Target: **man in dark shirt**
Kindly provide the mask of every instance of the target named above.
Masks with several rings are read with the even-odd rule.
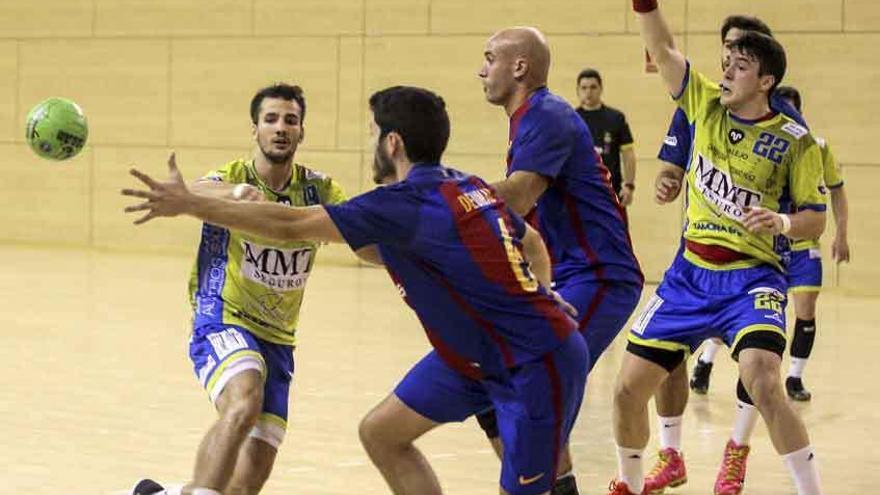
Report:
[[[622,112],[604,104],[601,98],[603,90],[601,74],[596,69],[585,69],[578,75],[577,89],[580,106],[576,109],[591,131],[597,152],[610,172],[612,185],[624,207],[629,206],[633,201],[636,162],[631,131]],[[621,156],[624,164],[621,169]]]

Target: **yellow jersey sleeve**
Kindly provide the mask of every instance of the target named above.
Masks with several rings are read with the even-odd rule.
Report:
[[[241,159],[238,159],[227,163],[216,169],[209,171],[202,179],[217,180],[228,183],[238,183],[247,182],[247,162]]]
[[[823,159],[821,150],[817,143],[814,141],[809,143],[797,161],[792,163],[789,178],[789,186],[793,205],[797,211],[808,209],[816,211],[825,211],[826,207],[825,190],[823,183]]]
[[[842,186],[844,181],[840,167],[828,143],[824,139],[816,138],[816,140],[821,152],[823,167],[824,182],[826,187],[831,188],[836,188]]]
[[[677,104],[685,113],[689,122],[693,122],[697,119],[701,112],[705,113],[708,106],[713,102],[717,104],[720,93],[720,89],[718,83],[710,80],[709,78],[692,68],[688,61],[687,71],[679,94],[673,96]]]
[[[331,178],[327,180],[325,187],[324,204],[334,205],[345,202],[348,198],[340,184]]]

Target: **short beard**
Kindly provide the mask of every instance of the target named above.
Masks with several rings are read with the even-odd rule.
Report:
[[[274,165],[285,165],[289,163],[294,155],[295,151],[293,148],[291,151],[282,153],[274,153],[266,150],[262,145],[258,143],[261,152],[268,162]]]
[[[396,169],[390,157],[383,153],[381,147],[378,147],[374,153],[373,172],[373,177],[374,183],[381,185],[386,183],[386,180],[396,178]]]

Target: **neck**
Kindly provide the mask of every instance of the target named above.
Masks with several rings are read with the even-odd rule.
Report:
[[[401,160],[395,162],[395,167],[397,174],[397,181],[399,182],[405,180],[413,166],[413,164],[407,160]]]
[[[602,103],[601,101],[595,104],[583,103],[581,106],[582,109],[590,111],[597,110],[601,108],[602,107]]]
[[[524,103],[530,97],[532,93],[544,85],[540,85],[535,87],[519,86],[514,90],[514,92],[504,105],[505,111],[508,117],[512,116]]]
[[[284,163],[274,163],[270,161],[259,151],[254,158],[255,169],[259,177],[268,187],[274,191],[280,191],[285,187],[291,178],[293,157]]]
[[[738,118],[746,120],[757,120],[767,115],[771,110],[767,97],[765,95],[761,95],[739,105],[728,107],[729,111]]]

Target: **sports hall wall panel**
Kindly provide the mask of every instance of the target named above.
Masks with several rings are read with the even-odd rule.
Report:
[[[621,30],[628,8],[622,0],[593,0],[589,2],[581,0],[546,0],[539,2],[532,0],[433,0],[431,6],[431,34],[490,34],[505,26],[516,25],[532,25],[549,33],[617,32]]]
[[[64,37],[88,37],[93,35],[94,0],[49,0],[43,1],[1,0],[0,8],[0,36],[7,38]]]
[[[880,30],[880,9],[878,9],[876,0],[846,0],[844,6],[844,28],[848,31],[876,31]]]
[[[280,2],[276,0],[254,0],[254,10],[255,16],[254,33],[258,36],[292,36],[315,35],[324,36],[342,34],[363,34],[364,13],[363,8],[365,2],[348,0],[301,0]],[[294,46],[279,47],[274,53],[275,57],[296,56],[298,50]]]
[[[335,149],[336,145],[338,39],[334,37],[308,38],[270,38],[249,39],[208,39],[174,40],[172,47],[172,92],[171,145],[219,147],[247,146],[252,142],[249,103],[256,89],[277,81],[295,81],[305,88],[307,110],[305,118],[308,148],[325,150]]]
[[[368,125],[366,104],[363,93],[364,73],[364,38],[358,37],[340,37],[338,52],[338,102],[336,124],[336,137],[335,148],[343,150],[360,150],[367,146]],[[311,139],[310,121],[307,121],[307,140]]]
[[[507,119],[502,109],[486,103],[481,84],[477,76],[482,62],[485,36],[479,35],[464,36],[388,36],[367,38],[365,43],[365,100],[375,91],[393,84],[407,84],[424,86],[440,93],[446,101],[452,125],[452,135],[448,148],[449,153],[485,153],[503,159],[507,144]]]
[[[18,241],[46,243],[62,245],[84,245],[90,242],[91,183],[90,178],[92,171],[92,149],[85,149],[68,163],[58,167],[50,173],[46,173],[45,163],[39,158],[23,143],[0,144],[0,154],[3,158],[3,179],[0,183],[0,195],[3,206],[0,210],[0,223],[3,227],[5,238]]]
[[[675,247],[682,215],[673,206],[659,208],[651,201],[655,157],[673,108],[656,75],[644,73],[644,53],[628,0],[478,0],[308,0],[293,2],[206,0],[47,0],[40,3],[0,0],[0,145],[4,151],[4,205],[37,204],[37,209],[4,208],[2,240],[91,245],[122,249],[193,252],[191,231],[181,220],[133,229],[118,209],[126,202],[115,197],[118,188],[133,184],[124,177],[130,163],[161,172],[168,149],[177,148],[188,178],[247,152],[252,142],[248,103],[256,88],[282,79],[303,85],[308,102],[306,133],[298,158],[312,167],[334,174],[351,194],[371,187],[367,99],[374,90],[393,84],[418,84],[436,90],[446,98],[453,123],[449,162],[496,180],[503,175],[508,123],[502,109],[486,103],[477,76],[487,35],[510,24],[535,24],[546,32],[553,51],[550,88],[575,103],[574,78],[581,68],[594,65],[604,73],[606,102],[625,111],[635,137],[639,168],[635,203],[630,210],[635,245],[649,279],[657,280]],[[678,42],[698,69],[718,78],[719,25],[731,13],[754,13],[769,21],[790,55],[787,81],[803,89],[806,116],[814,131],[827,139],[844,167],[851,200],[853,263],[825,278],[860,290],[870,287],[876,274],[865,253],[876,247],[878,227],[870,218],[880,166],[871,146],[880,132],[872,90],[880,85],[872,48],[880,42],[880,6],[870,0],[739,0],[733,1],[663,0],[663,7]],[[80,102],[89,117],[91,134],[87,151],[70,162],[56,164],[37,159],[23,147],[25,114],[40,100],[57,94]],[[352,259],[343,248],[321,256],[347,262]]]
[[[252,34],[253,24],[253,11],[251,3],[237,0],[94,0],[96,4],[95,9],[95,35],[100,36],[147,36],[151,37],[168,36],[243,36]]]
[[[431,0],[370,0],[366,2],[365,19],[366,34],[371,36],[395,34],[427,34],[430,29],[430,16]]]
[[[880,268],[875,258],[880,251],[880,198],[877,191],[880,180],[880,166],[851,166],[844,169],[850,208],[850,227],[849,231],[850,243],[854,251],[852,262],[840,267],[839,285],[855,292],[880,295],[880,287],[877,282],[880,278]],[[830,242],[831,236],[824,239],[826,244]],[[833,233],[833,229],[828,228],[827,233]]]
[[[64,96],[75,101],[85,109],[89,123],[89,141],[90,145],[143,144],[163,145],[167,143],[168,117],[169,42],[165,40],[121,39],[100,39],[64,40],[24,40],[20,46],[18,122],[23,126],[29,109],[48,96]]]
[[[18,75],[17,71],[18,63],[17,49],[18,43],[14,41],[0,41],[0,139],[5,142],[23,138],[25,131],[24,126],[19,124],[19,120],[16,114],[16,100]]]
[[[688,31],[717,33],[722,20],[733,13],[746,13],[758,16],[768,24],[774,32],[794,31],[799,32],[827,31],[840,32],[843,25],[843,0],[753,0],[719,1],[689,0],[687,6]]]

